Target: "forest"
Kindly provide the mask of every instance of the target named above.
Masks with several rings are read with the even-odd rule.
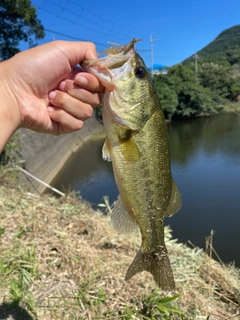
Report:
[[[240,92],[240,26],[236,26],[222,32],[216,39],[198,53],[197,70],[196,69],[196,62],[192,56],[180,64],[167,68],[167,74],[159,74],[153,76],[153,81],[161,102],[166,118],[170,120],[172,119],[194,117],[204,115],[209,115],[220,112],[222,110],[227,111],[239,108]]]

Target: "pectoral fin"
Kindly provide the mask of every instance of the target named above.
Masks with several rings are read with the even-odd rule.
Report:
[[[111,214],[111,219],[114,229],[120,233],[131,233],[137,230],[138,226],[136,222],[129,214],[127,210],[120,197],[119,197],[115,204]]]
[[[131,139],[125,140],[120,141],[121,143],[121,152],[124,159],[128,162],[135,162],[139,161],[140,157],[140,152],[138,147],[133,138],[129,138]],[[119,139],[120,140],[120,136]]]
[[[110,152],[110,148],[109,143],[107,137],[106,139],[103,146],[102,151],[102,156],[103,160],[110,161],[108,162],[112,161]]]
[[[135,123],[128,120],[125,120],[119,117],[115,116],[114,119],[114,120],[117,125],[127,129],[129,129],[133,131],[136,131],[141,129],[142,127]]]
[[[180,210],[180,209],[182,205],[182,201],[180,193],[173,179],[172,181],[172,187],[171,196],[168,209],[166,213],[166,216],[170,216],[169,217],[173,215]]]

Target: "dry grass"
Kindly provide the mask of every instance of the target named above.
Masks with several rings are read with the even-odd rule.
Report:
[[[125,273],[135,254],[140,242],[139,235],[119,235],[113,230],[107,217],[91,209],[88,203],[80,200],[73,194],[59,199],[47,196],[37,196],[21,190],[12,185],[0,186],[0,319],[147,319],[240,319],[240,270],[231,266],[223,266],[208,257],[202,250],[189,248],[171,238],[171,229],[166,227],[166,240],[175,277],[179,297],[170,303],[162,299],[167,295],[157,289],[151,275],[145,272],[134,276],[128,283],[124,279]],[[0,174],[1,182],[4,176]]]

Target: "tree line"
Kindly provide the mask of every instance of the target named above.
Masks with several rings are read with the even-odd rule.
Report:
[[[240,96],[240,47],[236,46],[234,49],[230,50],[224,55],[213,54],[207,58],[198,59],[198,73],[195,72],[195,61],[179,64],[169,68],[166,75],[161,74],[153,76],[153,82],[161,102],[165,115],[167,119],[194,117],[201,115],[208,115],[217,113],[223,109],[227,108],[237,102]]]

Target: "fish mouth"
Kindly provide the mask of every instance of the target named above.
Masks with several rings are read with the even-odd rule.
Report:
[[[136,52],[134,48],[135,43],[142,40],[133,39],[128,45],[124,45],[120,47],[116,48],[111,48],[102,52],[103,53],[107,54],[107,56],[102,58],[90,60],[84,60],[80,63],[83,70],[89,72],[93,74],[97,77],[104,87],[111,91],[114,89],[114,85],[111,81],[119,68],[123,67],[126,62],[132,59],[132,58]]]

